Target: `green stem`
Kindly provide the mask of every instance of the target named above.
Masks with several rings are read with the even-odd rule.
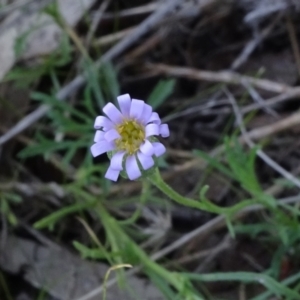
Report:
[[[167,184],[165,183],[161,177],[159,172],[157,168],[155,172],[152,176],[148,177],[151,183],[154,185],[161,191],[170,198],[179,204],[187,206],[204,210],[206,210],[204,205],[192,199],[186,198],[180,195]]]
[[[138,204],[138,207],[132,215],[131,217],[123,221],[119,221],[118,220],[119,224],[126,225],[135,223],[140,216],[145,203],[149,192],[150,186],[150,185],[148,181],[143,181],[142,184],[142,190],[140,200]]]
[[[168,185],[164,181],[161,177],[158,169],[156,169],[155,173],[148,177],[151,183],[157,187],[161,191],[170,198],[179,204],[190,207],[195,208],[213,213],[220,214],[224,214],[228,216],[238,211],[247,206],[254,204],[254,200],[246,200],[239,203],[231,207],[220,207],[214,204],[206,199],[202,199],[202,201],[197,201],[193,199],[184,197],[179,194]]]
[[[4,277],[2,272],[0,272],[0,287],[2,287],[4,295],[5,295],[6,299],[11,300],[13,300],[13,298],[10,292]]]

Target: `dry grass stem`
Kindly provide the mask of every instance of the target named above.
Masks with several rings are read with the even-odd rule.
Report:
[[[99,24],[103,16],[104,12],[107,8],[110,3],[111,0],[107,0],[103,1],[95,15],[91,25],[89,31],[87,35],[86,42],[87,46],[90,45],[92,39]]]
[[[277,18],[275,18],[273,22],[270,23],[266,28],[262,30],[260,34],[256,34],[253,39],[248,42],[245,46],[242,51],[234,61],[231,65],[231,70],[236,70],[242,66],[248,59],[257,47],[262,43],[265,38],[267,38],[274,28],[275,26],[282,17],[280,13]]]
[[[147,64],[146,68],[151,71],[156,72],[156,74],[161,74],[176,77],[182,77],[196,80],[228,84],[241,85],[245,82],[257,88],[267,91],[277,93],[283,93],[288,91],[292,88],[284,84],[279,83],[265,79],[258,79],[248,76],[243,75],[230,71],[219,71],[217,72],[200,70],[191,68],[182,67],[165,65],[166,64]]]
[[[272,124],[260,127],[256,129],[254,129],[248,133],[248,137],[251,139],[258,140],[263,138],[272,136],[272,135],[276,134],[300,124],[300,112],[297,112],[287,117]]]
[[[287,27],[289,35],[290,40],[294,55],[298,70],[299,76],[300,74],[300,50],[296,31],[293,22],[289,16],[287,16]]]
[[[99,38],[94,41],[94,46],[98,47],[101,46],[107,46],[113,44],[128,35],[132,33],[136,28],[137,27],[130,27],[132,28],[127,28],[114,33],[103,36]]]
[[[241,112],[244,114],[254,110],[257,109],[265,108],[266,107],[273,106],[282,102],[293,99],[296,99],[300,97],[300,87],[295,87],[288,90],[288,91],[280,95],[276,96],[264,101],[263,103],[256,103],[250,104],[242,108],[241,107]]]

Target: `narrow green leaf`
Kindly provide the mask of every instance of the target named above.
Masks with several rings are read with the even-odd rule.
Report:
[[[198,156],[199,156],[205,160],[212,166],[221,172],[225,175],[233,179],[236,179],[233,173],[230,169],[226,167],[215,158],[211,157],[206,153],[204,151],[198,150],[194,150],[193,153],[194,153]]]
[[[113,66],[110,62],[108,62],[103,64],[100,70],[100,73],[102,77],[104,85],[103,89],[106,91],[110,98],[114,99],[115,102],[118,95],[120,95],[120,87],[118,81],[117,74]]]
[[[283,282],[279,283],[285,286],[293,284],[297,282],[299,282],[300,278],[300,272],[299,272],[295,274],[282,281]],[[271,290],[263,293],[262,294],[251,299],[249,300],[263,300],[270,299],[271,295],[272,297],[272,292]],[[290,300],[299,299],[299,292],[298,295],[296,298],[290,298]]]
[[[71,214],[84,210],[94,205],[95,205],[96,202],[89,202],[87,203],[78,203],[62,208],[61,209],[38,221],[32,226],[37,229],[41,229],[47,227],[52,227],[56,222],[70,214]]]
[[[264,274],[247,272],[229,272],[227,273],[200,274],[190,273],[183,273],[183,275],[192,280],[205,281],[203,282],[226,281],[235,281],[247,283],[258,283],[264,286],[277,296],[292,297],[292,299],[299,299],[299,293],[287,287],[282,283],[278,282],[269,276]]]
[[[164,101],[169,97],[172,93],[176,82],[175,79],[172,79],[168,80],[162,80],[158,82],[158,83],[153,90],[148,98],[147,103],[153,107],[153,109],[155,109],[165,102]]]
[[[103,252],[103,250],[99,248],[92,248],[94,249],[89,248],[82,244],[76,241],[73,241],[73,245],[80,253],[83,258],[102,259],[107,258],[107,253]]]

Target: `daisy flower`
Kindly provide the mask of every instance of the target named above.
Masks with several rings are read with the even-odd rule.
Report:
[[[154,166],[154,161],[153,156],[158,157],[165,153],[166,149],[162,143],[158,142],[154,136],[169,137],[169,129],[167,124],[161,124],[161,120],[158,114],[152,111],[152,107],[141,100],[131,99],[128,93],[117,97],[120,110],[113,104],[109,103],[104,106],[103,111],[107,117],[103,116],[98,116],[95,121],[94,128],[97,129],[94,140],[95,144],[92,145],[91,150],[92,155],[95,157],[106,152],[112,154],[111,158],[110,165],[105,175],[106,178],[115,181],[117,180],[121,171],[124,170],[130,180],[134,180],[138,178],[142,175],[142,170],[148,170]]]

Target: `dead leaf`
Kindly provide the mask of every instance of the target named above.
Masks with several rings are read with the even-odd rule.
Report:
[[[0,267],[6,271],[15,274],[23,274],[24,279],[37,288],[46,289],[50,295],[62,300],[74,300],[84,295],[103,284],[104,277],[109,267],[107,265],[84,260],[72,254],[59,246],[50,248],[43,246],[32,241],[9,235],[1,250],[0,263]],[[116,284],[107,290],[107,300],[114,300],[118,299],[127,300],[141,299],[146,300],[162,300],[164,299],[158,290],[147,281],[132,276],[126,278],[126,285],[122,291]],[[100,300],[99,295],[89,299],[94,300]],[[137,296],[133,297],[129,290],[133,291]]]

